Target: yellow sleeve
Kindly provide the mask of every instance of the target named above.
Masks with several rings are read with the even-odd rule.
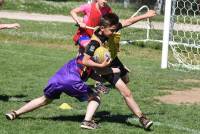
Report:
[[[118,32],[114,33],[111,37],[110,36],[106,45],[108,47],[111,54],[111,58],[114,59],[117,55],[117,54],[119,51],[119,46],[120,38],[120,34],[121,33]]]

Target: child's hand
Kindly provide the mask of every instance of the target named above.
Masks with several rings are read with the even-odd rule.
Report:
[[[82,22],[80,22],[78,23],[79,27],[84,28],[86,28],[86,24]]]
[[[120,73],[120,69],[118,68],[112,68],[113,73]]]
[[[105,67],[109,65],[111,61],[111,58],[108,57],[101,63],[101,67]]]
[[[149,11],[145,13],[145,16],[148,18],[156,16],[156,11],[152,10],[149,10]]]

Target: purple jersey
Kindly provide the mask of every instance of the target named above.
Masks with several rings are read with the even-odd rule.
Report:
[[[63,92],[70,96],[75,97],[81,101],[85,101],[88,100],[88,94],[92,94],[93,92],[91,89],[85,82],[88,79],[89,75],[90,72],[89,72],[82,70],[84,66],[80,66],[80,64],[76,62],[80,59],[78,58],[76,58],[71,60],[58,70],[49,80],[47,85],[44,90],[44,94],[47,98],[52,99],[56,99],[60,98],[61,93]],[[88,74],[83,77],[83,73],[84,75],[85,73],[89,73]],[[82,74],[79,73],[83,72],[82,73]]]

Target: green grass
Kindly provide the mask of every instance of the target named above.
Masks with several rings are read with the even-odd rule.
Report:
[[[33,134],[37,133],[42,134],[48,133],[53,134],[57,133],[78,134],[84,133],[89,134],[91,133],[100,134],[110,133],[123,134],[137,133],[142,134],[148,133],[157,134],[177,134],[200,133],[200,122],[199,105],[171,105],[161,103],[154,99],[155,96],[159,96],[167,94],[166,90],[184,90],[200,86],[200,83],[184,83],[179,81],[186,79],[195,79],[199,80],[200,71],[183,72],[170,69],[164,70],[160,69],[161,50],[148,47],[143,47],[131,45],[129,46],[122,46],[119,58],[131,69],[130,78],[130,82],[129,86],[141,108],[155,123],[152,131],[147,132],[138,127],[139,123],[131,114],[119,93],[113,88],[108,95],[102,96],[102,103],[97,113],[96,118],[101,122],[101,128],[93,131],[83,130],[79,127],[80,123],[84,116],[86,107],[86,103],[81,103],[74,99],[63,94],[60,99],[45,107],[30,113],[24,115],[19,119],[12,121],[7,121],[4,116],[4,113],[13,109],[16,109],[26,103],[24,101],[29,100],[42,95],[44,86],[46,85],[47,81],[63,64],[76,55],[76,48],[73,44],[72,40],[72,36],[75,31],[75,27],[71,24],[27,21],[3,20],[1,22],[17,22],[21,24],[22,28],[18,30],[0,30],[0,79],[0,126],[1,134]],[[64,102],[69,104],[74,108],[71,110],[61,110],[57,107]],[[9,101],[8,96],[22,96],[18,101]],[[138,30],[138,35],[144,33]],[[94,83],[91,79],[88,84]],[[122,38],[130,35],[126,34]],[[133,38],[138,38],[136,34]]]
[[[38,0],[6,0],[5,4],[2,7],[3,10],[7,10],[22,11],[40,13],[51,14],[55,14],[70,15],[70,11],[74,8],[79,6],[82,4],[86,3],[87,2],[82,2],[64,1]],[[133,15],[133,14],[141,7],[135,4],[130,4],[127,9],[123,7],[123,3],[109,3],[115,13],[117,13],[120,18],[127,18]],[[158,16],[153,18],[155,19],[153,20],[162,21],[163,21],[163,17],[162,16]]]
[[[79,6],[82,4],[87,3],[82,1],[82,2],[76,1],[78,2],[71,1],[67,1],[63,0],[59,1],[54,0],[17,0],[6,0],[5,4],[3,5],[1,9],[6,10],[22,11],[39,13],[50,14],[55,14],[70,15],[70,11],[74,8]],[[113,9],[113,12],[117,13],[119,17],[123,19],[128,18],[134,14],[141,6],[135,3],[130,3],[132,4],[128,5],[128,8],[124,8],[123,2],[119,3],[120,2],[115,3],[113,2],[109,2],[110,7]],[[175,18],[179,23],[197,24],[198,26],[199,17],[197,14],[195,17],[191,17],[186,15],[180,15]],[[164,16],[162,15],[158,15],[151,19],[153,21],[158,21],[163,22],[164,20]],[[142,13],[146,11],[146,9],[144,9],[143,8]]]
[[[3,9],[10,10],[24,11],[31,12],[41,13],[52,14],[58,14],[69,15],[70,10],[83,3],[84,2],[58,2],[42,0],[37,0],[31,1],[33,0],[14,0],[14,3],[13,0],[7,0],[3,6]]]

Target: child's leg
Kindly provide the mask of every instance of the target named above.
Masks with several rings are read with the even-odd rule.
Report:
[[[116,87],[122,95],[123,96],[125,101],[129,108],[132,112],[134,114],[138,117],[140,122],[143,126],[146,129],[150,129],[150,128],[153,124],[153,122],[144,116],[141,111],[137,103],[134,99],[130,90],[126,85],[120,78],[116,83],[115,85]]]
[[[91,98],[88,103],[86,114],[84,120],[89,121],[91,121],[94,115],[100,104],[100,97],[99,96],[95,96]]]
[[[53,100],[51,100],[44,96],[34,99],[31,101],[27,103],[23,106],[17,110],[10,113],[7,113],[6,115],[7,119],[12,120],[13,120],[18,116],[20,116],[22,114],[33,111],[34,110],[40,108],[40,107],[45,105],[51,102]]]
[[[116,83],[115,85],[116,87],[122,95],[123,96],[126,103],[130,109],[136,116],[140,118],[142,115],[142,113],[138,105],[134,99],[130,90],[126,85],[120,78]]]
[[[25,113],[30,112],[41,107],[46,105],[52,101],[53,100],[51,100],[44,96],[41,96],[41,97],[34,99],[23,106],[19,109],[15,111],[18,116]]]
[[[115,57],[112,62],[111,65],[112,68],[116,67],[120,69],[120,76],[121,78],[124,82],[126,85],[129,81],[129,75],[128,74],[130,71],[127,67],[123,65],[123,64],[118,57]],[[113,73],[115,73],[114,71]]]
[[[107,75],[101,76],[113,85],[115,85],[115,86],[120,93],[121,93],[125,100],[127,104],[130,109],[137,117],[141,117],[142,115],[142,113],[139,107],[134,99],[130,90],[120,77],[120,73],[114,73],[110,75]]]
[[[95,96],[90,97],[87,108],[86,114],[84,120],[81,124],[81,128],[91,129],[95,129],[99,126],[94,122],[96,121],[92,120],[93,117],[100,104],[100,97],[97,95],[93,95]]]

